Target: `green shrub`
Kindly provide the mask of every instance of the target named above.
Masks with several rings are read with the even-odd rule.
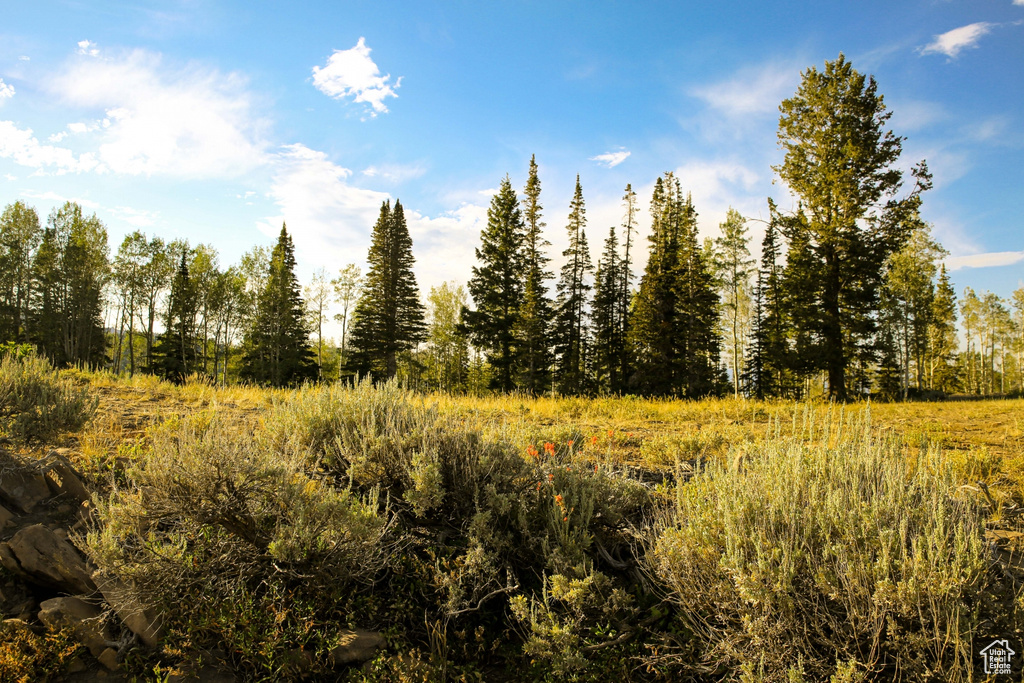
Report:
[[[15,353],[7,353],[0,360],[0,427],[5,433],[19,441],[28,443],[45,441],[63,432],[80,430],[93,415],[98,404],[98,398],[90,395],[87,389],[75,386],[70,379],[61,377],[46,359],[31,354],[20,356]]]
[[[691,481],[678,485],[675,506],[656,527],[647,556],[650,573],[667,591],[701,666],[723,667],[768,681],[786,681],[790,666],[801,661],[810,680],[823,680],[833,673],[843,680],[854,680],[859,672],[879,681],[898,677],[968,680],[976,650],[971,643],[983,620],[995,614],[1012,621],[1012,601],[999,605],[983,547],[983,518],[978,505],[960,495],[953,465],[936,450],[920,450],[908,458],[901,442],[875,438],[864,424],[845,431],[820,434],[819,446],[794,439],[769,439],[727,465],[716,461]]]
[[[372,494],[361,497],[311,476],[298,454],[274,452],[252,434],[252,425],[226,424],[204,414],[171,421],[153,431],[151,451],[129,472],[129,484],[97,506],[98,523],[85,542],[89,556],[101,569],[134,586],[143,603],[165,613],[170,639],[197,649],[220,649],[231,654],[237,669],[257,678],[279,678],[294,649],[307,648],[322,667],[339,628],[347,626],[334,611],[356,585],[368,585],[387,564],[393,545],[389,540],[387,514]]]

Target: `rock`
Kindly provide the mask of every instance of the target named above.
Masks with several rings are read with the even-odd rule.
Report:
[[[112,640],[112,636],[104,621],[102,609],[77,597],[47,599],[40,604],[39,620],[51,630],[58,630],[63,627],[70,627],[75,633],[78,640],[87,647],[94,657],[98,657],[107,647],[107,643]]]
[[[0,505],[0,529],[5,527],[14,519],[15,515],[11,512],[4,506]]]
[[[126,585],[116,578],[97,572],[92,575],[92,579],[98,587],[106,601],[115,611],[124,624],[148,646],[153,647],[157,645],[162,635],[162,619],[151,610],[142,606],[136,594]]]
[[[22,511],[28,513],[40,502],[50,497],[50,490],[43,475],[16,463],[8,458],[0,465],[0,497],[9,502]]]
[[[114,672],[118,667],[118,663],[117,650],[113,648],[105,648],[97,658],[100,663],[109,670]]]
[[[47,459],[49,464],[45,472],[45,479],[49,489],[55,495],[59,495],[79,503],[89,500],[91,495],[83,483],[79,474],[64,455],[57,449],[48,454]]]
[[[80,594],[92,592],[96,587],[89,575],[84,561],[71,544],[57,537],[51,530],[40,524],[36,524],[20,530],[10,539],[7,545],[17,562],[18,568],[34,582],[70,593]],[[0,559],[7,567],[7,560],[4,556],[3,549],[0,549]]]
[[[359,664],[374,659],[378,651],[386,647],[386,641],[380,633],[361,629],[342,631],[338,645],[330,653],[331,662],[336,666],[352,664]]]
[[[77,656],[66,665],[65,673],[74,674],[82,672],[88,668],[79,656]]]
[[[28,577],[21,569],[9,545],[4,542],[0,542],[0,564],[10,572],[20,578],[27,579]]]

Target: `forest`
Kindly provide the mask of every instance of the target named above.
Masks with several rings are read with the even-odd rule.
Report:
[[[355,264],[318,269],[305,288],[296,280],[294,248],[285,225],[274,248],[254,247],[235,265],[222,268],[214,245],[192,245],[135,232],[126,236],[111,258],[105,225],[72,202],[52,211],[43,226],[35,210],[17,200],[0,217],[0,339],[32,345],[59,365],[81,365],[124,373],[149,372],[179,382],[195,372],[222,383],[242,381],[278,386],[372,374],[429,390],[576,395],[623,394],[694,398],[719,395],[798,398],[822,394],[838,399],[1020,393],[1024,379],[1024,288],[1008,302],[989,292],[954,291],[942,260],[947,254],[920,215],[930,176],[923,160],[907,176],[898,169],[903,139],[887,129],[888,112],[872,78],[861,75],[842,57],[805,73],[800,90],[781,104],[778,138],[786,157],[774,170],[797,197],[796,210],[786,212],[770,197],[759,262],[751,256],[750,219],[731,209],[715,236],[699,240],[695,203],[671,171],[656,179],[649,205],[651,228],[644,245],[637,234],[638,196],[627,184],[622,201],[622,224],[608,229],[595,264],[587,237],[586,206],[578,177],[565,225],[569,241],[557,279],[551,271],[537,163],[532,157],[522,196],[505,176],[491,201],[470,282],[433,286],[422,301],[415,277],[413,247],[400,201],[385,202],[373,230],[365,275]],[[323,329],[333,310],[342,338],[324,338]],[[637,278],[635,265],[646,248],[646,266]]]

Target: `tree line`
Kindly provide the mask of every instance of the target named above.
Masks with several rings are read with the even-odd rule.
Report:
[[[422,302],[413,271],[413,246],[400,201],[383,203],[373,230],[365,275],[351,263],[330,280],[322,268],[303,289],[295,274],[294,244],[284,224],[274,248],[254,247],[235,265],[222,269],[214,248],[130,233],[111,259],[104,225],[72,202],[52,211],[43,227],[34,209],[16,201],[0,217],[0,339],[34,346],[57,364],[107,368],[120,373],[150,372],[179,382],[196,373],[218,382],[244,381],[277,386],[371,375],[438,390],[579,394],[623,393],[691,398],[725,394],[795,398],[824,393],[840,401],[871,394],[903,399],[926,392],[991,394],[1021,391],[1024,378],[1024,287],[1007,302],[992,294],[965,290],[958,301],[941,260],[946,254],[919,213],[931,178],[923,160],[907,174],[898,169],[903,140],[885,128],[890,117],[873,78],[863,76],[841,57],[805,71],[797,93],[781,104],[778,137],[785,158],[773,169],[797,199],[795,210],[784,211],[769,197],[760,262],[751,257],[749,219],[730,208],[716,238],[699,239],[695,203],[671,171],[656,179],[649,205],[651,228],[645,246],[637,241],[638,199],[630,184],[623,191],[621,224],[609,228],[595,264],[588,243],[585,199],[578,175],[565,222],[567,244],[559,273],[551,272],[537,163],[532,157],[521,197],[506,175],[490,203],[470,279],[465,287],[453,282],[433,287]],[[341,340],[323,338],[332,307],[341,330]],[[636,279],[633,265],[646,245],[646,266]],[[959,349],[957,318],[961,321],[967,348]]]

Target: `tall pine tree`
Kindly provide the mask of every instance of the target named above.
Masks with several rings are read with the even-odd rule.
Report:
[[[848,368],[864,358],[874,344],[878,292],[883,265],[888,255],[900,248],[909,228],[904,218],[918,209],[920,192],[931,185],[924,162],[913,170],[918,184],[909,197],[899,200],[895,195],[901,185],[902,173],[897,167],[902,139],[883,129],[890,118],[873,78],[862,77],[841,55],[821,72],[813,67],[804,72],[798,92],[780,105],[778,140],[785,153],[783,163],[773,168],[800,199],[800,210],[783,227],[790,242],[789,272],[800,281],[801,311],[793,313],[799,353],[827,374],[829,395],[841,401],[849,397]],[[813,352],[805,357],[799,347],[805,340]]]
[[[305,317],[300,286],[294,272],[295,267],[294,246],[283,223],[278,241],[271,254],[269,268],[264,286],[258,297],[257,309],[246,339],[240,377],[257,383],[275,386],[291,386],[316,377],[317,369],[309,339],[310,335]]]
[[[619,306],[621,295],[622,265],[618,252],[618,240],[615,228],[611,227],[605,243],[605,247],[597,266],[592,311],[593,349],[592,367],[595,387],[600,392],[617,391],[621,388],[622,380],[620,375],[622,351],[625,342],[620,318],[621,312]]]
[[[556,355],[556,381],[559,391],[565,394],[578,394],[587,390],[585,337],[588,293],[592,287],[585,280],[593,270],[585,233],[585,206],[579,176],[577,176],[567,227],[569,245],[563,253],[566,262],[561,271],[557,289],[558,294],[553,336]]]
[[[517,374],[519,352],[515,332],[520,323],[520,311],[523,304],[524,280],[528,256],[523,249],[526,236],[518,199],[507,175],[492,199],[488,212],[488,224],[481,233],[481,246],[475,251],[479,266],[474,266],[468,288],[475,305],[475,310],[464,309],[463,318],[471,339],[475,345],[486,350],[489,363],[492,369],[491,388],[504,392],[513,391]]]
[[[369,265],[360,300],[356,306],[350,342],[355,349],[352,355],[352,365],[359,373],[371,373],[388,380],[397,374],[399,353],[412,349],[425,338],[426,330],[423,306],[420,301],[413,269],[412,244],[401,203],[396,200],[393,210],[388,202],[384,202],[374,228],[367,260]]]
[[[636,390],[647,394],[698,397],[717,392],[721,388],[718,367],[720,344],[717,331],[718,319],[718,299],[708,258],[698,243],[696,212],[689,197],[684,198],[678,180],[671,172],[656,181],[651,205],[652,221],[649,258],[634,305],[629,338],[635,364],[631,385]]]
[[[549,388],[552,359],[550,335],[553,315],[552,303],[548,296],[546,281],[554,276],[546,268],[550,260],[543,251],[551,245],[541,234],[545,224],[542,220],[542,207],[539,200],[541,188],[535,156],[532,156],[523,201],[523,215],[525,226],[524,250],[525,258],[525,282],[516,335],[516,341],[519,351],[519,369],[518,386],[529,393],[538,394]]]

